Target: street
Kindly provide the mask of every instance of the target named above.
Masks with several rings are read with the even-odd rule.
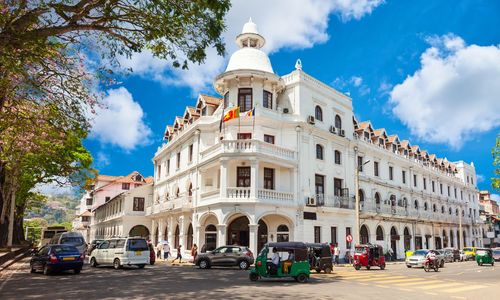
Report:
[[[101,267],[94,269],[86,266],[80,275],[75,275],[70,272],[49,276],[29,273],[28,265],[25,259],[1,273],[0,299],[115,299],[122,298],[147,299],[192,299],[198,297],[217,299],[223,298],[238,299],[247,299],[280,298],[285,299],[300,298],[309,299],[312,295],[316,299],[358,299],[365,297],[372,299],[419,299],[423,297],[430,299],[498,299],[497,291],[500,284],[500,268],[487,266],[479,267],[474,262],[454,263],[447,264],[439,273],[432,272],[426,273],[421,269],[407,269],[404,264],[388,265],[387,269],[383,271],[377,269],[356,271],[350,267],[336,267],[332,274],[313,274],[309,282],[304,284],[281,280],[250,282],[248,278],[248,272],[235,269],[214,268],[209,270],[202,270],[192,267],[165,266],[164,264],[149,266],[144,269],[127,268],[120,270],[115,270],[109,267]]]

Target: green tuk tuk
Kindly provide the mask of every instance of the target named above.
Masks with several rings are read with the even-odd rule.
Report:
[[[484,264],[491,264],[493,267],[494,265],[494,261],[493,254],[491,249],[483,248],[476,250],[476,261],[479,266],[481,266]]]
[[[262,278],[292,278],[301,283],[307,282],[310,275],[310,267],[308,259],[308,248],[306,244],[301,242],[279,242],[266,244],[260,252],[255,262],[255,266],[250,271],[249,277],[251,281],[256,281]],[[277,265],[268,260],[269,249],[272,248],[273,255],[278,255],[279,259]]]

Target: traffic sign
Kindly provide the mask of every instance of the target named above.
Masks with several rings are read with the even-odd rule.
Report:
[[[352,235],[348,234],[347,236],[346,234],[346,241],[350,243],[351,241],[352,243],[353,239]]]

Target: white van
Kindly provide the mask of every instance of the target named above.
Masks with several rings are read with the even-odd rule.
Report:
[[[150,262],[150,251],[146,239],[139,237],[130,237],[126,238],[114,238],[105,240],[95,249],[91,253],[89,258],[91,267],[96,267],[99,265],[112,265],[116,270],[124,266],[128,266],[135,265],[140,268],[144,268],[144,266]]]
[[[81,233],[77,232],[61,232],[63,233],[58,233],[56,234],[50,239],[49,244],[65,244],[74,246],[79,250],[80,254],[84,254],[87,246],[83,236]]]

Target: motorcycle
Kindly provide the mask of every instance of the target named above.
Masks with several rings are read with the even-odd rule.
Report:
[[[425,272],[429,272],[432,269],[436,272],[440,271],[439,270],[439,265],[436,260],[426,259],[426,260],[423,266]]]

